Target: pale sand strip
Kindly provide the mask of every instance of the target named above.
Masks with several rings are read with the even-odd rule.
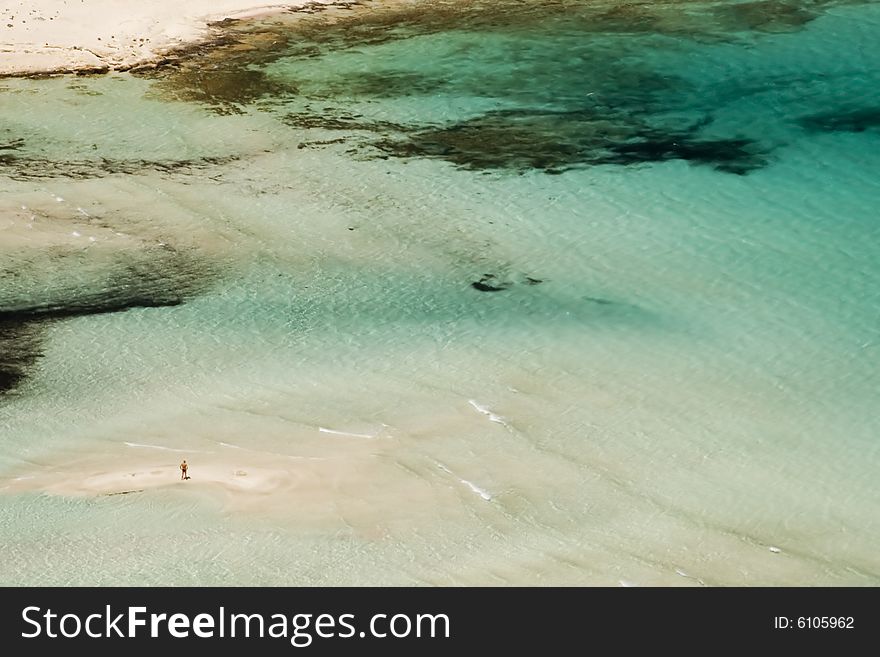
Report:
[[[127,448],[109,447],[104,454],[80,455],[69,453],[54,455],[51,462],[31,463],[16,472],[0,476],[0,495],[43,494],[65,498],[92,498],[164,505],[170,510],[185,508],[189,504],[203,505],[245,517],[261,517],[275,520],[292,519],[310,526],[338,526],[340,521],[363,536],[382,536],[386,527],[399,522],[406,525],[416,518],[434,515],[437,508],[457,508],[462,504],[485,504],[485,499],[454,485],[444,475],[439,477],[430,470],[405,477],[395,459],[384,458],[373,441],[340,438],[343,444],[328,446],[325,456],[272,454],[242,448],[216,449],[212,451],[188,450],[131,444]],[[182,482],[178,465],[183,457],[188,461],[190,479]]]
[[[332,0],[293,0],[282,3],[262,3],[250,0],[41,0],[0,0],[0,75],[9,75],[94,69],[99,70],[123,69],[160,59],[164,53],[210,37],[209,24],[226,18],[238,19],[254,17],[309,5],[334,4]]]
[[[293,498],[321,509],[326,498],[339,493],[335,484],[341,478],[358,482],[357,472],[362,466],[363,453],[357,457],[328,459],[311,457],[275,456],[253,452],[242,454],[233,449],[207,453],[191,449],[184,455],[183,450],[163,448],[148,449],[149,445],[132,444],[130,450],[109,449],[109,454],[85,456],[32,467],[14,476],[0,477],[0,490],[4,494],[38,492],[67,497],[97,497],[135,494],[146,495],[162,489],[207,496],[229,509],[259,509],[268,514],[285,515]],[[179,468],[181,457],[188,460],[190,480],[182,481]]]
[[[126,460],[94,456],[63,467],[43,467],[32,469],[28,474],[3,479],[4,493],[39,491],[66,496],[94,496],[138,493],[153,489],[179,485],[198,489],[208,485],[218,485],[232,493],[269,494],[294,485],[297,478],[291,464],[266,462],[256,466],[252,461],[245,464],[226,455],[206,455],[195,452],[190,456],[190,480],[182,481],[178,465],[179,455],[159,457],[155,453],[130,456]]]

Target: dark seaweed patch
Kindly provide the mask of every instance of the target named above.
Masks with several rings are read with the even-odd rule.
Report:
[[[814,132],[862,132],[869,129],[880,128],[880,107],[868,107],[850,110],[840,110],[803,117],[798,121],[802,127]]]
[[[710,165],[720,171],[742,175],[746,174],[767,164],[766,156],[753,140],[744,138],[724,139],[702,139],[695,137],[693,131],[688,130],[677,133],[661,133],[657,131],[649,130],[637,136],[635,141],[610,146],[608,157],[599,157],[595,164],[615,164],[628,165],[643,162],[660,162],[668,160],[682,160],[697,164]]]
[[[556,173],[575,168],[607,164],[626,165],[677,160],[712,166],[721,171],[743,174],[766,165],[766,158],[755,141],[746,138],[718,139],[700,137],[699,133],[706,120],[680,128],[662,130],[646,125],[634,117],[599,115],[593,111],[500,110],[492,112],[455,124],[434,128],[409,130],[403,137],[388,137],[371,141],[370,145],[384,154],[405,158],[420,157],[446,160],[460,167],[473,170],[511,170],[521,172],[532,170]]]
[[[183,302],[182,298],[173,294],[156,298],[136,296],[132,297],[118,297],[112,294],[104,298],[97,294],[90,298],[76,300],[70,303],[58,303],[7,310],[0,309],[0,395],[15,389],[26,377],[29,371],[41,356],[40,337],[43,323],[51,320],[71,317],[124,311],[133,308],[159,307],[178,305]]]
[[[343,138],[335,138],[337,139],[319,140],[315,140],[303,142],[297,145],[297,149],[316,148],[322,148],[326,146],[345,143],[347,141]]]
[[[24,322],[0,318],[0,395],[18,386],[25,377],[28,370],[40,356],[39,337],[39,328]]]
[[[692,0],[658,0],[654,2],[593,2],[586,0],[560,0],[550,3],[515,0],[418,2],[386,7],[371,5],[362,10],[344,12],[319,6],[291,11],[297,17],[277,18],[253,25],[237,21],[217,22],[214,37],[208,42],[170,54],[158,67],[132,69],[155,80],[154,93],[165,98],[200,103],[220,114],[238,113],[259,100],[303,94],[309,97],[397,97],[437,93],[462,81],[401,70],[342,74],[335,79],[312,82],[279,79],[265,73],[263,68],[282,58],[307,60],[333,53],[355,52],[386,43],[451,32],[466,33],[481,37],[486,34],[513,35],[547,33],[589,37],[593,34],[662,35],[702,40],[736,39],[739,32],[750,30],[768,32],[799,29],[828,7],[854,0],[760,0],[730,3],[720,7]],[[589,65],[595,75],[614,67],[619,59],[611,54],[601,66]],[[361,3],[338,3],[349,9]],[[508,93],[516,94],[516,87],[508,87]],[[554,65],[537,58],[536,63]],[[626,71],[614,71],[615,78]],[[567,88],[580,89],[578,83]]]
[[[102,92],[92,89],[88,85],[80,83],[71,83],[66,86],[73,92],[79,95],[90,96],[99,96],[103,95]]]
[[[205,67],[187,66],[179,68],[174,76],[158,78],[153,93],[169,99],[201,103],[217,114],[225,115],[242,113],[245,106],[265,98],[277,99],[298,94],[295,85],[273,79],[263,71],[246,64],[234,65],[216,64]]]
[[[331,108],[321,110],[286,113],[281,119],[285,124],[300,129],[315,129],[378,132],[405,132],[412,129],[403,124],[391,122],[367,120],[363,115],[336,111]]]
[[[526,275],[522,275],[514,277],[503,277],[490,273],[482,275],[479,280],[471,282],[470,286],[475,289],[482,292],[497,292],[507,290],[516,284],[523,284],[528,286],[532,286],[542,284],[543,280]]]
[[[48,260],[21,258],[16,284],[0,288],[0,320],[21,322],[119,311],[134,307],[153,307],[178,305],[188,298],[203,291],[217,273],[216,267],[186,250],[179,250],[167,245],[148,248],[135,254],[121,254],[111,261],[103,261],[97,270],[85,260],[81,249],[51,251]],[[53,271],[53,275],[46,277],[43,271]],[[59,276],[56,272],[70,272],[65,276]]]
[[[40,340],[42,329],[47,323],[80,316],[121,312],[136,308],[155,308],[177,306],[204,290],[216,274],[214,267],[182,251],[166,248],[156,248],[140,254],[140,259],[128,257],[110,263],[96,281],[93,276],[87,284],[72,284],[65,279],[54,285],[33,282],[28,288],[0,289],[0,394],[13,389],[21,383],[41,355]],[[55,255],[54,266],[65,270],[76,265],[67,265],[66,258],[77,259],[77,253]],[[29,277],[27,271],[18,277]]]
[[[704,3],[692,0],[656,0],[652,2],[599,2],[587,0],[557,0],[553,2],[524,2],[520,0],[470,0],[465,2],[419,2],[359,12],[344,16],[330,12],[326,15],[299,21],[293,26],[300,38],[287,46],[294,49],[298,44],[303,53],[314,54],[383,44],[391,41],[456,30],[478,33],[533,31],[536,27],[557,32],[563,27],[570,32],[590,33],[659,34],[700,38],[709,35],[719,35],[734,29],[751,29],[771,31],[776,24],[795,28],[803,25],[814,17],[814,13],[841,0],[756,0],[738,11],[724,12],[705,11]],[[801,5],[809,5],[813,11],[809,11]]]
[[[516,109],[494,111],[456,123],[439,126],[410,125],[366,119],[361,115],[326,108],[322,111],[307,111],[286,114],[282,120],[292,127],[358,133],[375,133],[376,137],[354,134],[347,136],[368,157],[426,158],[446,160],[462,168],[479,171],[502,170],[521,172],[536,170],[555,175],[571,169],[600,165],[629,165],[676,160],[711,166],[720,171],[742,175],[767,165],[767,153],[756,141],[745,137],[719,138],[704,136],[702,131],[711,123],[711,116],[682,125],[663,128],[654,127],[640,114],[594,108],[571,111]],[[302,146],[320,146],[323,141],[311,141]],[[340,143],[336,138],[326,143]]]
[[[18,151],[24,144],[24,139],[15,139],[6,143],[0,143],[0,166],[4,165],[15,160],[16,154],[12,151]]]
[[[731,30],[744,30],[776,33],[794,31],[798,30],[819,16],[821,10],[829,2],[817,2],[789,0],[759,0],[751,2],[735,2],[720,4],[713,8],[713,13],[718,17],[725,28]]]
[[[0,310],[0,322],[17,322],[21,323],[126,311],[133,308],[153,308],[177,306],[183,304],[183,298],[172,291],[165,295],[160,297],[135,296],[131,297],[111,295],[96,295],[63,303],[54,303],[32,306],[5,311]]]
[[[766,165],[768,149],[746,135],[710,135],[683,119],[664,126],[669,114],[710,114],[724,99],[702,96],[692,83],[655,69],[631,53],[644,47],[644,39],[662,35],[703,40],[740,39],[744,31],[773,32],[800,29],[828,7],[851,0],[757,0],[719,5],[682,0],[624,3],[560,0],[554,3],[468,1],[423,2],[345,13],[312,7],[296,20],[277,20],[253,27],[230,23],[218,48],[201,48],[152,73],[155,93],[168,98],[198,102],[219,113],[239,112],[256,103],[259,108],[277,110],[293,98],[324,101],[324,109],[288,112],[282,120],[295,128],[371,132],[379,138],[347,137],[365,157],[438,158],[470,170],[540,171],[550,175],[595,165],[626,165],[679,160],[742,176]],[[307,61],[314,58],[365,55],[369,48],[389,42],[455,32],[462,49],[473,48],[475,57],[481,56],[481,40],[489,33],[515,38],[493,40],[495,58],[508,56],[517,66],[457,67],[455,73],[421,72],[392,68],[288,79],[294,66],[279,67],[276,74],[263,71],[279,59]],[[444,125],[401,124],[370,120],[339,107],[352,102],[440,93],[491,98],[526,109],[496,111]],[[337,140],[305,141],[300,148],[319,147]],[[591,34],[621,35],[612,39],[590,39]],[[668,40],[657,42],[660,48],[678,47]],[[449,56],[465,57],[464,51]]]
[[[451,84],[447,77],[434,76],[407,71],[385,70],[386,71],[359,72],[340,75],[330,80],[323,81],[313,89],[303,89],[302,94],[308,97],[326,98],[330,97],[341,98],[349,97],[392,98],[436,94]]]
[[[153,86],[147,96],[170,100],[199,103],[218,115],[243,114],[246,106],[267,98],[277,99],[296,95],[298,90],[294,83],[272,77],[260,68],[282,57],[290,37],[276,27],[257,32],[239,33],[236,21],[224,21],[215,24],[215,37],[204,43],[182,48],[155,65],[130,69],[131,73],[153,80]]]
[[[496,292],[505,290],[510,287],[511,283],[503,281],[499,281],[493,274],[485,274],[477,281],[471,282],[471,287],[479,291],[486,292]]]
[[[42,325],[47,321],[80,316],[124,311],[133,308],[143,308],[173,306],[183,303],[183,297],[172,292],[158,297],[136,296],[128,297],[112,293],[104,295],[98,294],[65,303],[61,302],[6,310],[0,308],[0,394],[14,389],[25,379],[30,369],[41,356],[40,339]]]
[[[73,160],[54,160],[47,158],[18,153],[0,154],[0,174],[15,180],[25,181],[52,178],[89,179],[102,177],[113,174],[137,174],[146,171],[155,171],[170,175],[183,175],[201,173],[208,169],[238,160],[238,156],[212,156],[200,158],[175,160],[123,160],[104,158]]]

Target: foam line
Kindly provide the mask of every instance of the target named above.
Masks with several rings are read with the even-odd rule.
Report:
[[[128,442],[124,442],[127,446],[135,448],[147,448],[160,450],[165,451],[184,453],[204,453],[197,450],[187,450],[171,448],[161,446]]]
[[[490,501],[493,497],[486,490],[479,487],[474,484],[468,480],[460,479],[461,483],[465,484],[471,491],[477,494],[486,501]]]
[[[368,439],[372,439],[376,437],[376,434],[361,434],[334,430],[322,427],[319,427],[319,431],[325,433]]]
[[[486,407],[481,405],[473,399],[469,400],[469,402],[472,407],[480,413],[487,416],[490,421],[500,424],[508,428],[508,425],[504,418],[496,414]]]
[[[491,494],[484,489],[479,487],[467,480],[461,478],[450,470],[444,465],[438,462],[436,464],[438,468],[456,478],[461,483],[465,485],[473,492],[477,494],[485,500],[489,502],[492,498]]]

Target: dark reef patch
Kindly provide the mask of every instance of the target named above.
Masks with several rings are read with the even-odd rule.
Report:
[[[42,329],[46,322],[64,318],[124,311],[133,308],[144,308],[170,306],[182,304],[184,299],[172,293],[163,297],[128,297],[112,294],[104,296],[95,294],[88,298],[78,299],[68,303],[58,302],[51,304],[10,309],[0,309],[0,395],[15,389],[27,376],[29,371],[42,355],[40,346]]]
[[[170,54],[159,66],[134,68],[131,72],[154,79],[153,95],[172,100],[196,102],[219,114],[235,114],[260,101],[301,95],[310,98],[390,98],[442,92],[448,87],[457,89],[462,81],[439,74],[427,74],[404,70],[346,73],[318,81],[283,79],[265,72],[266,67],[281,59],[311,60],[333,54],[355,53],[388,43],[447,33],[468,34],[479,40],[487,34],[519,37],[540,34],[562,35],[588,42],[591,35],[619,35],[622,39],[662,36],[702,41],[739,40],[745,32],[776,32],[800,29],[829,7],[855,0],[759,0],[721,4],[687,0],[663,0],[625,3],[583,0],[558,0],[552,3],[515,0],[459,0],[383,6],[369,3],[349,2],[291,10],[289,17],[276,17],[255,23],[231,20],[215,23],[214,37],[202,44],[186,47]],[[592,74],[600,76],[608,70],[623,83],[627,83],[626,65],[619,66],[622,53],[605,53],[604,64],[594,61],[584,63]],[[533,70],[565,64],[565,58],[555,62],[533,58]],[[514,48],[510,56],[519,58],[524,53]],[[516,92],[517,86],[507,86],[507,92]],[[468,82],[469,86],[479,91],[479,84]],[[581,89],[576,83],[568,89]]]
[[[659,34],[680,37],[700,38],[723,35],[734,30],[773,31],[799,29],[825,9],[848,0],[756,0],[744,3],[730,3],[729,11],[716,11],[717,7],[695,0],[656,0],[652,2],[626,2],[594,0],[557,0],[553,2],[525,2],[521,0],[472,0],[467,2],[459,1],[421,2],[342,13],[329,11],[297,21],[293,26],[300,38],[289,45],[300,44],[302,54],[342,50],[382,44],[390,41],[456,30],[464,30],[479,33],[533,31],[537,25],[544,29],[558,31],[563,27],[572,32],[591,33]]]
[[[616,144],[609,147],[607,156],[600,156],[590,163],[631,165],[643,162],[661,162],[669,160],[682,160],[697,164],[709,165],[720,171],[742,175],[767,165],[766,156],[754,140],[745,138],[723,139],[696,138],[694,130],[686,130],[679,132],[662,132],[654,130],[647,130],[636,136],[633,141]]]
[[[322,148],[326,146],[345,143],[347,141],[343,138],[334,138],[336,139],[319,140],[315,140],[302,142],[297,145],[297,149],[314,148]]]
[[[847,110],[839,110],[802,117],[798,122],[802,127],[814,132],[863,132],[869,129],[880,128],[880,107],[873,106]]]
[[[100,96],[104,93],[93,89],[86,84],[79,82],[70,82],[67,86],[73,93],[85,96]]]
[[[596,165],[625,166],[679,160],[742,176],[768,165],[771,147],[752,126],[730,129],[730,134],[706,129],[718,109],[745,93],[762,93],[767,87],[763,82],[735,90],[736,81],[722,80],[717,90],[671,72],[649,58],[638,56],[649,46],[663,52],[690,48],[686,41],[754,42],[754,35],[799,30],[829,8],[855,0],[757,0],[727,3],[705,3],[689,0],[626,3],[583,0],[560,0],[550,3],[515,0],[458,0],[387,6],[344,2],[345,8],[313,6],[290,12],[297,17],[273,18],[260,23],[227,22],[213,44],[173,56],[166,65],[143,73],[155,81],[152,93],[166,99],[195,102],[216,113],[231,114],[255,109],[281,113],[283,122],[294,128],[372,133],[344,137],[361,157],[443,159],[465,170],[558,173]],[[383,109],[382,99],[432,95],[493,100],[496,110],[439,124],[414,112],[401,122],[364,116]],[[378,46],[426,37],[425,52],[440,55],[437,66],[406,68],[406,62]],[[301,149],[341,143],[335,138],[319,137],[302,141]],[[448,34],[455,46],[447,52],[437,46],[437,39]],[[372,68],[364,64],[376,52]],[[486,67],[473,65],[486,56]],[[854,116],[852,126],[864,125]]]
[[[411,96],[428,95],[440,92],[450,86],[452,81],[447,77],[436,76],[394,69],[381,71],[360,71],[356,73],[341,74],[329,80],[323,80],[318,84],[313,83],[307,87],[302,85],[301,95],[306,97],[325,98],[365,97],[370,98],[399,98]]]
[[[388,137],[372,141],[369,145],[384,154],[402,158],[416,157],[442,159],[469,170],[509,170],[520,172],[535,170],[553,173],[596,165],[628,165],[675,160],[710,166],[725,172],[743,174],[767,165],[766,153],[754,140],[744,138],[720,139],[701,137],[700,132],[706,121],[664,130],[652,127],[630,116],[600,114],[591,110],[573,111],[548,111],[523,109],[494,111],[459,123],[435,128],[409,130],[403,137]]]
[[[656,127],[650,122],[654,117],[629,113],[621,109],[610,111],[592,108],[575,110],[511,109],[493,111],[455,123],[433,126],[370,120],[359,114],[335,110],[294,112],[284,115],[283,122],[295,128],[348,132],[342,139],[350,143],[366,158],[420,158],[445,160],[461,168],[476,171],[509,171],[521,173],[532,170],[555,174],[574,169],[600,165],[630,165],[677,160],[713,167],[720,171],[742,175],[768,165],[769,148],[748,137],[717,138],[703,133],[712,121],[709,115],[698,121],[663,121],[671,126]],[[341,143],[338,139],[308,141],[302,147]]]
[[[11,284],[0,288],[0,394],[12,390],[24,380],[41,355],[41,336],[44,328],[52,322],[82,316],[121,312],[136,308],[156,308],[176,306],[205,291],[217,275],[215,266],[184,251],[166,247],[148,249],[132,254],[123,255],[103,264],[99,271],[82,272],[81,252],[55,252],[48,263],[44,258],[34,259],[32,268],[28,268],[26,257],[13,277],[4,272]],[[57,272],[48,278],[40,272]]]
[[[831,3],[826,1],[794,0],[759,0],[750,2],[731,2],[714,6],[713,11],[725,28],[731,30],[743,30],[775,33],[797,31],[819,16],[823,8]]]
[[[119,296],[113,294],[103,295],[97,294],[65,303],[58,302],[49,304],[18,308],[11,310],[0,310],[0,323],[23,323],[81,316],[119,312],[135,308],[153,308],[177,306],[183,304],[183,298],[172,292],[164,296],[155,298],[136,296],[131,297]]]
[[[40,356],[40,350],[39,327],[28,323],[11,319],[4,319],[0,315],[0,395],[17,387],[25,378],[28,370]]]
[[[42,329],[45,323],[52,320],[80,316],[124,311],[133,308],[157,307],[179,305],[184,299],[172,295],[165,298],[133,297],[128,298],[113,295],[103,298],[96,294],[90,298],[76,300],[68,304],[58,303],[42,306],[18,308],[10,310],[0,309],[0,395],[13,390],[27,377],[29,371],[42,355],[40,346]]]
[[[177,249],[167,245],[142,248],[134,252],[120,253],[94,262],[79,248],[43,250],[33,258],[21,253],[14,261],[16,270],[9,284],[0,288],[0,319],[19,321],[111,312],[134,307],[151,307],[176,305],[204,291],[218,275],[216,266],[186,249]]]
[[[16,157],[15,151],[19,151],[24,144],[24,139],[17,138],[5,143],[0,143],[0,166],[3,166],[9,162],[13,162]]]
[[[534,286],[544,283],[544,280],[532,277],[524,274],[516,277],[502,276],[490,273],[486,273],[481,276],[479,280],[469,283],[472,288],[482,292],[498,292],[507,290],[517,284],[521,284],[529,286]]]
[[[479,291],[486,292],[496,292],[506,290],[511,286],[511,282],[502,281],[498,280],[493,274],[485,274],[477,281],[471,283],[471,287]]]
[[[239,156],[212,156],[188,159],[150,160],[141,159],[125,160],[105,158],[74,160],[56,160],[20,152],[6,154],[0,153],[0,174],[15,180],[24,181],[55,178],[82,179],[98,178],[114,174],[137,174],[146,171],[154,171],[169,175],[183,175],[202,174],[211,168],[239,160]]]
[[[206,42],[182,47],[154,65],[131,68],[130,73],[153,81],[148,97],[166,100],[196,103],[217,114],[224,115],[242,114],[247,106],[267,98],[284,98],[298,94],[296,84],[274,79],[260,68],[283,56],[291,36],[277,26],[266,26],[259,30],[251,30],[241,21],[229,20],[213,24],[214,36]]]
[[[335,111],[330,107],[323,110],[292,112],[286,114],[281,118],[285,124],[298,129],[312,129],[358,131],[382,133],[401,133],[412,129],[404,124],[385,121],[366,120],[362,114]]]
[[[264,72],[244,62],[232,62],[227,64],[217,63],[206,67],[192,66],[179,66],[174,75],[168,76],[164,70],[161,74],[156,71],[146,74],[156,79],[155,87],[150,95],[167,99],[200,103],[217,114],[226,115],[244,113],[244,107],[264,98],[281,99],[298,94],[298,90],[295,85],[273,79]]]

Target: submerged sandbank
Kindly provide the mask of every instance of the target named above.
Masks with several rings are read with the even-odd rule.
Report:
[[[868,57],[877,38],[870,21],[833,15],[798,34],[736,43],[661,39],[653,22],[620,19],[621,29],[644,25],[644,36],[595,34],[587,16],[579,29],[525,30],[528,11],[511,20],[504,0],[463,21],[414,10],[405,30],[364,10],[367,26],[353,38],[348,22],[326,39],[325,15],[290,21],[307,25],[267,54],[258,49],[287,28],[208,51],[152,76],[127,74],[3,81],[10,148],[0,209],[10,238],[3,289],[32,314],[6,354],[28,356],[24,380],[3,399],[0,512],[6,583],[49,584],[743,584],[875,584],[878,500],[867,463],[877,424],[864,411],[876,406],[877,241],[871,239],[878,187],[868,173],[878,153],[871,131],[826,132],[854,124],[852,98],[874,102]],[[736,174],[690,158],[666,137],[670,117],[715,118],[705,139],[779,140],[764,165]],[[577,112],[592,90],[617,110],[619,162],[595,166],[591,126],[607,126],[607,111]],[[583,169],[547,172],[531,154],[587,159]],[[390,124],[403,127],[376,157],[355,141],[375,141]],[[182,281],[193,291],[177,306],[139,308],[181,290]],[[180,482],[177,463],[189,460],[192,480]],[[645,120],[667,130],[658,137],[639,128]],[[44,306],[58,319],[29,321]],[[523,141],[497,138],[512,127]]]

